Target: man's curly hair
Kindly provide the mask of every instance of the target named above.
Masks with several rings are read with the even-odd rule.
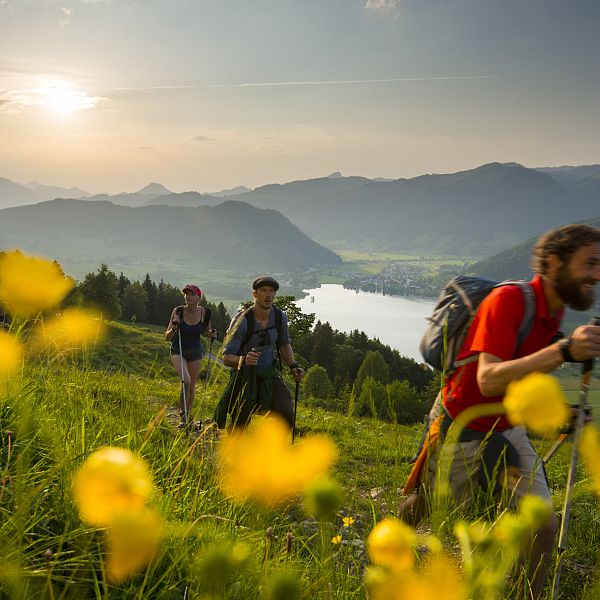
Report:
[[[543,275],[547,273],[548,269],[548,257],[553,255],[557,257],[564,263],[568,262],[573,254],[582,247],[595,243],[600,243],[600,229],[582,224],[571,224],[550,231],[539,238],[533,249],[532,267],[534,272]]]

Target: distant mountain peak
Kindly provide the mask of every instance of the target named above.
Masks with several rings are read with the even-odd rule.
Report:
[[[337,171],[332,173],[325,178],[330,179],[338,179],[343,177],[341,173],[342,172]]]
[[[160,195],[173,193],[161,184],[152,182],[137,192],[135,193],[140,194],[149,194]]]
[[[252,191],[252,189],[242,185],[232,188],[228,189],[224,189],[216,192],[209,192],[208,195],[219,197],[224,197],[242,194]]]
[[[518,169],[528,169],[523,165],[516,162],[508,162],[504,163],[498,162],[491,162],[472,169],[471,172],[483,171],[488,170],[495,170]]]

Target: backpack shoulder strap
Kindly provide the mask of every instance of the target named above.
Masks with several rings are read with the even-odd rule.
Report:
[[[206,329],[210,321],[211,317],[211,309],[205,305],[204,310],[204,316],[203,320],[204,328]]]
[[[526,282],[518,282],[519,287],[523,293],[525,305],[524,316],[518,332],[517,346],[520,346],[527,338],[531,332],[534,322],[536,311],[536,301],[535,294],[530,284]]]
[[[516,347],[520,346],[528,337],[533,327],[536,311],[536,301],[535,294],[531,285],[529,282],[518,280],[502,281],[497,287],[510,285],[519,287],[524,297],[524,315],[518,330]]]
[[[180,320],[181,321],[183,321],[184,311],[184,306],[182,305],[177,307],[176,308],[176,313]]]
[[[252,306],[244,311],[244,317],[246,320],[246,333],[242,342],[242,347],[248,344],[254,332],[254,322],[255,324],[254,314]]]
[[[280,341],[282,337],[283,320],[282,311],[279,307],[273,306],[275,319],[275,323],[277,334],[277,338],[276,343],[278,350],[281,345]]]

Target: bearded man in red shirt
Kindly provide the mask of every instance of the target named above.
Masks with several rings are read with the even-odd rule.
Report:
[[[582,362],[600,356],[600,327],[591,325],[578,326],[568,337],[562,337],[559,330],[565,307],[581,311],[593,307],[595,285],[600,279],[600,230],[586,225],[568,225],[549,232],[539,239],[534,249],[534,277],[530,284],[535,296],[535,317],[530,333],[521,345],[517,345],[518,332],[525,313],[524,294],[518,286],[505,286],[494,289],[481,304],[457,358],[457,362],[476,357],[450,375],[442,391],[443,409],[441,436],[462,411],[473,406],[501,402],[509,383],[533,372],[550,372],[565,362]],[[524,427],[512,427],[502,414],[475,419],[463,430],[450,468],[449,483],[456,503],[463,506],[472,499],[474,491],[480,487],[482,464],[486,462],[485,446],[501,439],[500,452],[506,461],[511,453],[519,475],[510,492],[512,505],[527,493],[539,496],[551,504],[551,496],[541,459],[532,447]],[[547,523],[537,533],[527,557],[528,597],[541,598],[546,581],[559,522],[554,511]],[[428,473],[421,476],[428,479],[430,488],[436,487],[437,450],[430,456]]]

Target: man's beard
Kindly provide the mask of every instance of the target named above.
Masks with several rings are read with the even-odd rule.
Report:
[[[583,311],[591,308],[594,303],[594,288],[584,288],[585,283],[593,285],[597,282],[593,279],[576,279],[571,276],[568,265],[563,265],[557,273],[554,284],[555,290],[558,295],[565,304],[574,310]]]

